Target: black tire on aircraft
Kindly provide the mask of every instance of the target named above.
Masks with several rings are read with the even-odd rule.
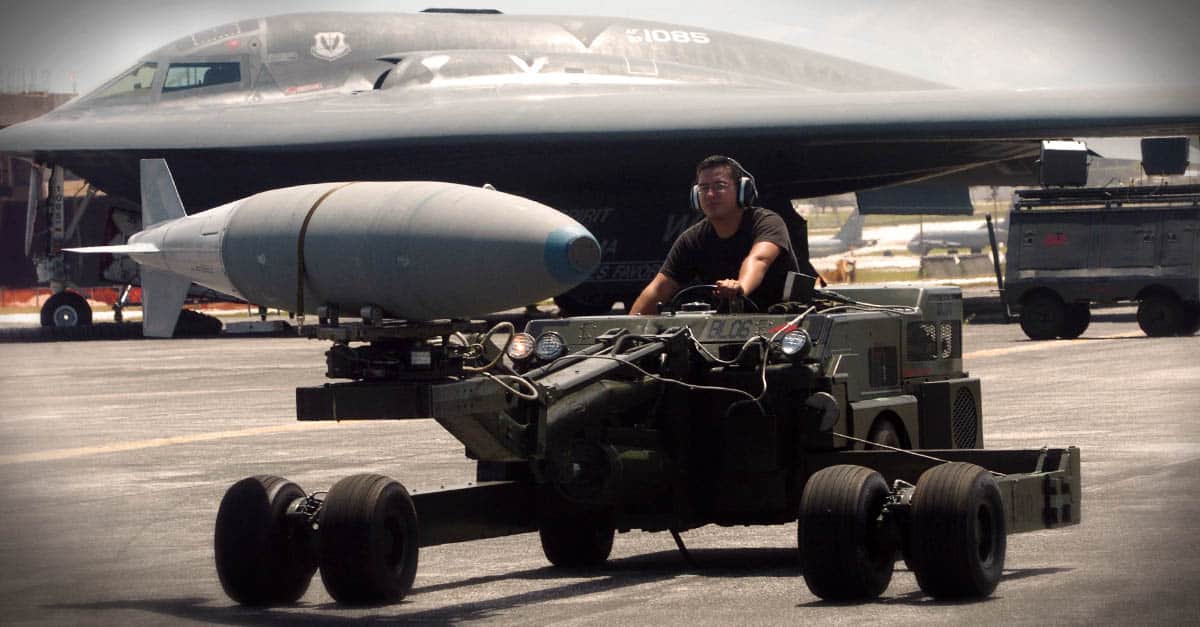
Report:
[[[861,466],[837,465],[820,470],[809,479],[804,488],[800,505],[797,537],[806,585],[813,594],[825,600],[854,600],[875,598],[885,591],[891,580],[897,548],[879,522],[880,514],[890,491],[885,480],[878,472]]]
[[[219,335],[223,328],[222,322],[217,317],[186,309],[182,309],[173,332],[173,337],[211,337]]]
[[[591,511],[585,514],[573,515],[561,515],[539,521],[539,535],[544,554],[550,563],[557,567],[574,569],[593,568],[600,566],[607,560],[611,552],[616,528],[606,517]]]
[[[1020,325],[1023,332],[1032,340],[1047,340],[1057,338],[1062,332],[1065,316],[1065,308],[1061,299],[1054,293],[1039,292],[1031,295],[1024,300],[1020,316]]]
[[[327,590],[337,602],[347,604],[368,604],[398,602],[411,590],[418,564],[419,545],[417,514],[411,497],[402,484],[388,477],[374,474],[361,474],[342,479],[331,487],[325,499],[320,519],[319,565],[323,582]]]
[[[1090,324],[1090,309],[1088,303],[1072,303],[1065,306],[1064,320],[1061,332],[1059,336],[1064,339],[1075,339],[1081,336]]]
[[[292,603],[304,595],[316,569],[316,564],[307,535],[302,528],[292,527],[284,516],[288,508],[296,499],[305,498],[303,490],[294,483],[280,477],[261,475],[240,480],[228,489],[221,502],[217,515],[214,538],[215,560],[220,582],[227,595],[239,604],[255,606]]]
[[[1187,321],[1183,303],[1173,293],[1155,292],[1148,295],[1140,301],[1137,311],[1137,319],[1139,326],[1146,335],[1152,337],[1160,337],[1181,334],[1185,329]]]
[[[40,312],[40,322],[43,327],[70,327],[92,325],[92,311],[86,300],[78,294],[70,291],[63,291],[50,296],[43,305]]]
[[[919,479],[911,498],[909,560],[921,589],[935,598],[984,598],[994,591],[1001,577],[1006,553],[1006,531],[1003,504],[998,486],[988,471],[976,465],[953,461],[927,470]]]

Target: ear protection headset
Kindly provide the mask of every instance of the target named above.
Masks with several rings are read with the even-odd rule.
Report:
[[[737,182],[737,205],[741,208],[745,208],[754,204],[757,199],[757,190],[754,177],[739,163],[731,157],[722,157],[722,162],[715,163],[712,167],[719,167],[723,163],[730,166],[735,170],[734,174],[738,177]],[[700,198],[701,194],[699,185],[692,185],[690,200],[691,208],[700,211]]]

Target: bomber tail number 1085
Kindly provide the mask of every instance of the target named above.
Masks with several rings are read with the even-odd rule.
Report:
[[[627,39],[632,43],[684,43],[707,44],[711,42],[707,33],[702,32],[658,29],[644,29],[632,28],[626,30]]]

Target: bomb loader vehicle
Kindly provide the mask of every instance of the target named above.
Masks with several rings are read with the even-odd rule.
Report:
[[[416,493],[387,477],[367,473],[339,480],[328,491],[309,493],[282,477],[256,475],[232,485],[219,506],[215,532],[216,565],[223,588],[237,602],[253,605],[293,602],[304,594],[317,568],[328,591],[340,603],[377,603],[401,600],[412,586],[421,548],[537,531],[547,560],[556,567],[599,568],[609,556],[615,533],[636,529],[670,533],[687,558],[680,532],[704,525],[795,524],[803,575],[810,590],[822,599],[869,599],[884,593],[900,556],[910,564],[923,591],[937,598],[980,598],[993,592],[1005,563],[1006,534],[1077,524],[1080,519],[1079,449],[983,450],[980,382],[962,368],[962,293],[954,287],[864,287],[812,293],[763,313],[718,313],[709,304],[677,301],[657,315],[531,320],[523,331],[456,321],[415,324],[374,320],[347,324],[328,314],[308,334],[333,342],[327,354],[327,376],[344,381],[296,389],[299,420],[433,419],[461,441],[478,466],[476,483]]]

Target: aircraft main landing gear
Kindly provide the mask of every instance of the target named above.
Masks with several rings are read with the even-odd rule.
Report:
[[[43,327],[72,327],[90,325],[92,321],[92,311],[86,300],[76,292],[62,291],[51,296],[43,305],[40,312],[40,322]]]

